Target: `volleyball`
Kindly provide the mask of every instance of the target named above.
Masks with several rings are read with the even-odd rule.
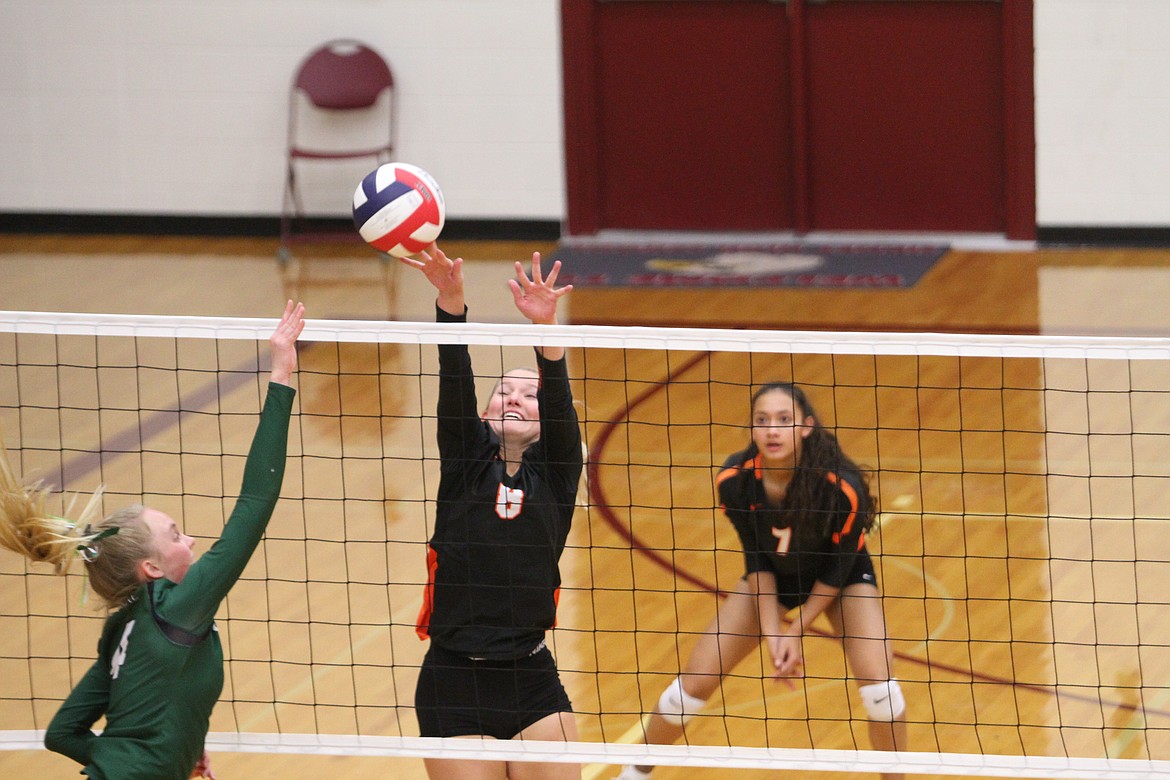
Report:
[[[415,254],[437,239],[445,223],[445,203],[440,187],[431,175],[419,167],[404,163],[385,163],[365,176],[355,191],[353,199],[353,217],[356,228],[364,240],[378,250],[399,257]]]

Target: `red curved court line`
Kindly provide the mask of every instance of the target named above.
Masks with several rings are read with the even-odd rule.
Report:
[[[641,541],[626,524],[621,521],[607,501],[599,468],[606,445],[617,428],[624,423],[632,411],[668,386],[671,382],[705,360],[712,353],[703,351],[687,361],[675,371],[669,372],[666,377],[645,390],[605,422],[592,447],[588,465],[591,508],[600,513],[607,524],[637,552],[680,579],[723,598],[729,595],[717,586],[685,570],[679,568],[665,555]],[[948,672],[969,678],[973,681],[1010,685],[1017,689],[1100,705],[1102,700],[1073,692],[1060,692],[1055,685],[1016,682],[1011,678],[988,674],[895,651],[894,658],[931,669]],[[1109,702],[1113,706],[1122,711],[1147,713],[1164,716],[1170,715],[1170,711],[1146,708],[1125,702]],[[824,631],[812,629],[819,636],[828,636]]]
[[[591,495],[590,506],[600,513],[608,525],[636,551],[681,579],[709,592],[724,596],[717,586],[684,570],[679,569],[662,553],[644,544],[617,516],[606,498],[599,472],[600,456],[613,433],[625,420],[631,412],[666,386],[678,375],[685,373],[706,358],[710,353],[704,352],[685,362],[676,372],[670,374],[662,381],[644,391],[614,416],[606,421],[595,442],[596,457],[591,453],[588,464],[588,477]]]

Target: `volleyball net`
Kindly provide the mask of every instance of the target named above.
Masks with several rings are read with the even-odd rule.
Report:
[[[1170,339],[1007,337],[327,321],[313,320],[304,331],[285,487],[264,541],[219,613],[227,682],[212,719],[209,750],[576,761],[591,765],[588,777],[612,777],[617,763],[974,776],[1131,778],[1170,777],[1170,619]],[[588,454],[589,487],[563,555],[558,625],[548,638],[576,713],[580,740],[570,743],[425,739],[418,737],[412,694],[426,645],[415,636],[438,478],[435,412],[438,343],[470,344],[481,403],[504,370],[532,363],[533,344],[565,345]],[[0,428],[18,471],[68,495],[105,485],[105,511],[140,501],[174,515],[205,551],[232,507],[263,396],[271,320],[79,315],[0,312]],[[735,669],[676,746],[641,746],[644,720],[744,570],[740,544],[713,491],[715,469],[749,442],[750,393],[766,381],[798,382],[853,459],[868,469],[883,511],[870,538],[899,678],[907,700],[908,751],[869,751],[865,718],[840,645],[819,622],[804,644],[805,676],[792,690],[769,679],[764,648]],[[34,748],[56,709],[91,663],[104,614],[85,602],[81,565],[64,577],[0,550],[0,749]]]

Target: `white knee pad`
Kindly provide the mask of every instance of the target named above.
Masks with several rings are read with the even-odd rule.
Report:
[[[863,705],[870,719],[876,721],[891,722],[897,719],[904,713],[906,705],[904,696],[897,679],[891,679],[887,681],[861,686],[859,690]]]
[[[705,700],[687,694],[683,688],[680,676],[668,686],[659,699],[656,712],[668,722],[676,725],[683,726],[695,716],[705,704]]]

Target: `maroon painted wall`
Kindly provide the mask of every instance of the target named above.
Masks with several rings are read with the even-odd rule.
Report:
[[[814,230],[1002,231],[1004,224],[1004,145],[1003,56],[999,3],[984,2],[839,2],[810,6],[807,11],[809,180],[810,218]]]
[[[783,6],[758,2],[624,2],[604,4],[597,17],[597,89],[601,98],[599,119],[601,184],[600,220],[608,228],[636,228],[648,225],[666,229],[780,230],[792,227],[791,123],[787,74],[787,22]]]
[[[606,228],[696,230],[866,230],[1003,232],[1014,238],[1030,238],[1035,232],[1031,0],[848,0],[769,2],[765,0],[562,0],[569,233],[580,235]]]

